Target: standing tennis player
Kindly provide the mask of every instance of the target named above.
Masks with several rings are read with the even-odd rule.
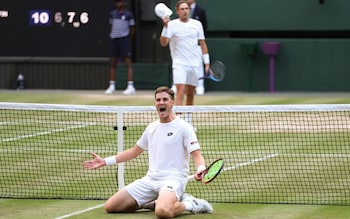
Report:
[[[170,88],[162,86],[156,89],[155,94],[155,105],[159,119],[149,124],[135,145],[131,148],[114,156],[103,158],[92,152],[94,159],[89,161],[84,161],[83,166],[87,169],[96,169],[108,165],[112,165],[130,160],[135,158],[143,152],[148,150],[149,160],[149,169],[146,176],[131,183],[120,190],[107,200],[104,207],[108,213],[127,212],[134,212],[149,203],[155,202],[154,210],[155,214],[158,218],[172,218],[181,214],[185,211],[189,211],[193,213],[212,213],[214,208],[206,201],[184,193],[188,181],[187,177],[189,173],[189,160],[191,156],[197,169],[195,179],[199,181],[201,172],[205,169],[205,160],[201,153],[199,143],[196,135],[192,127],[183,120],[176,116],[172,110],[174,105],[174,92]]]
[[[160,39],[160,45],[164,47],[169,46],[172,59],[173,82],[176,87],[176,94],[175,105],[183,105],[185,95],[186,97],[186,105],[193,105],[196,86],[198,85],[198,75],[201,75],[203,71],[203,63],[204,61],[206,73],[210,67],[210,60],[207,45],[205,41],[205,37],[203,27],[200,21],[190,18],[190,4],[185,0],[181,0],[177,2],[176,7],[177,19],[172,20],[167,16],[163,18],[163,27]],[[197,47],[200,46],[200,51]]]

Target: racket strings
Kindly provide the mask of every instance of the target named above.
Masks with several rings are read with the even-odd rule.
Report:
[[[216,177],[221,171],[224,165],[224,163],[223,159],[218,159],[209,167],[205,174],[203,178],[203,182],[205,183],[209,183],[210,182],[214,179],[216,178]]]
[[[224,78],[225,74],[225,67],[223,63],[216,61],[218,62],[213,63],[210,68],[210,72],[213,76],[215,78],[221,80]]]

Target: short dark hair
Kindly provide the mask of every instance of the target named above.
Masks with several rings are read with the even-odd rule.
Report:
[[[175,99],[175,95],[174,91],[170,88],[166,86],[160,86],[162,87],[158,87],[155,91],[155,96],[156,98],[156,94],[163,92],[164,92],[168,93],[171,99],[173,100]]]
[[[190,9],[190,5],[188,1],[187,3],[187,0],[179,0],[176,4],[175,9],[177,10],[181,4],[186,3]]]

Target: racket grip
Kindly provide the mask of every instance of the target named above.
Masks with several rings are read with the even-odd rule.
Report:
[[[190,180],[194,180],[195,175],[189,175],[188,177],[187,175],[187,180],[190,181]]]

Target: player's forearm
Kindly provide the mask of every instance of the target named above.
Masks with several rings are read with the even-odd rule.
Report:
[[[206,168],[202,168],[206,166],[205,163],[205,161],[203,157],[201,156],[202,157],[198,157],[198,158],[195,162],[196,169],[199,170],[199,169],[203,170]]]
[[[192,151],[191,155],[195,165],[196,169],[197,169],[202,166],[205,166],[205,160],[203,156],[202,155],[200,150],[197,150],[193,152]]]
[[[202,54],[208,54],[209,53],[207,45],[205,41],[204,40],[200,40],[200,45],[202,52]]]
[[[136,157],[138,156],[132,152],[132,149],[129,149],[117,155],[116,156],[117,162],[120,163],[128,161],[135,158]]]
[[[166,47],[168,45],[169,41],[169,39],[165,37],[161,36],[160,37],[160,45],[164,47]]]
[[[116,155],[110,157],[104,158],[105,163],[108,167],[108,165],[113,165],[119,163],[125,162],[133,159],[137,157],[143,150],[136,145],[135,146]]]

